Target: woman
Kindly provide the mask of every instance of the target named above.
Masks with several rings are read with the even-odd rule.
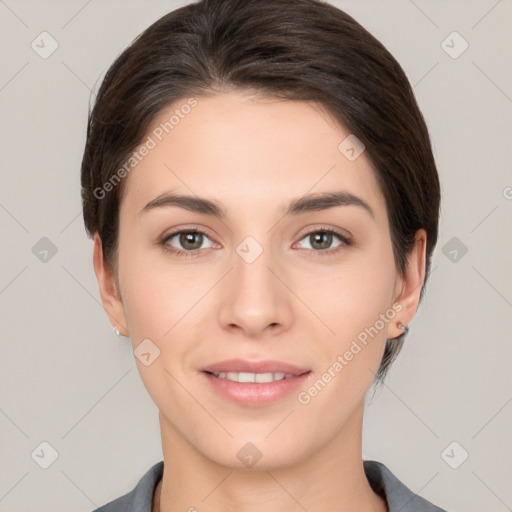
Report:
[[[382,45],[350,16],[330,5],[314,0],[206,0],[175,10],[154,23],[125,50],[107,72],[90,115],[82,171],[83,214],[87,231],[94,240],[94,266],[105,310],[118,335],[130,336],[142,381],[158,408],[164,460],[151,467],[132,492],[102,507],[98,511],[296,511],[442,511],[411,491],[380,462],[361,460],[364,399],[371,385],[381,383],[400,349],[423,294],[438,233],[440,187],[427,129],[403,69]]]

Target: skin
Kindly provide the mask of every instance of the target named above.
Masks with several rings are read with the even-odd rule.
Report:
[[[401,335],[398,323],[409,324],[416,311],[425,270],[426,232],[419,230],[403,277],[395,269],[385,202],[365,153],[351,162],[337,148],[349,132],[314,103],[261,99],[238,90],[198,99],[198,105],[129,173],[120,209],[119,252],[117,275],[104,260],[99,235],[94,236],[94,265],[103,304],[112,324],[131,337],[134,349],[148,337],[161,353],[148,367],[136,360],[143,383],[158,408],[164,458],[164,475],[155,493],[154,511],[259,512],[264,505],[266,512],[386,511],[385,501],[372,491],[364,473],[362,457],[362,429],[364,400],[381,361],[386,339]],[[252,360],[275,359],[312,369],[302,389],[307,390],[349,347],[358,334],[396,304],[402,309],[307,405],[299,403],[295,392],[265,407],[246,407],[228,401],[211,390],[199,370],[207,364],[236,357]],[[351,192],[370,204],[375,217],[359,206],[343,206],[283,217],[284,206],[303,195],[342,190]],[[139,213],[146,204],[164,192],[170,191],[217,200],[228,212],[223,220],[172,205]],[[194,257],[174,255],[158,243],[172,231],[199,227],[208,234]],[[333,235],[330,255],[322,255],[311,233],[330,227],[352,237],[353,245],[346,245]],[[237,245],[250,234],[264,250],[253,263],[248,263],[236,253]],[[236,454],[248,442],[255,444],[263,457],[248,470]],[[183,99],[157,116],[151,129],[168,119]],[[175,236],[166,245],[183,250],[194,249]]]

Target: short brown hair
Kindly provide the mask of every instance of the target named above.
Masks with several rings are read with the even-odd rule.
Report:
[[[402,275],[418,229],[423,228],[427,232],[426,275],[421,291],[421,300],[429,273],[431,256],[437,241],[440,200],[440,185],[426,124],[403,69],[381,43],[348,14],[330,4],[315,0],[202,0],[173,11],[159,19],[134,40],[110,67],[99,89],[93,110],[89,112],[87,135],[81,170],[83,216],[88,236],[99,233],[107,262],[116,269],[119,215],[124,179],[101,198],[95,192],[103,187],[123,165],[143,139],[151,123],[162,110],[180,98],[209,95],[233,89],[242,89],[285,100],[314,101],[321,105],[364,144],[366,155],[373,167],[387,206],[393,251],[397,270]],[[389,368],[401,349],[404,339],[403,335],[395,340],[388,340],[376,379],[382,382]]]

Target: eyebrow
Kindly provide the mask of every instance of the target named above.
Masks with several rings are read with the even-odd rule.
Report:
[[[295,200],[291,201],[285,209],[284,216],[292,215],[293,216],[308,212],[327,210],[334,207],[345,206],[354,206],[359,207],[369,213],[374,220],[376,216],[368,203],[361,198],[351,193],[343,191],[312,194],[301,197]],[[154,209],[165,207],[176,206],[193,212],[210,215],[222,219],[227,218],[227,213],[220,203],[216,201],[196,196],[170,193],[164,193],[147,203],[139,213],[142,214]]]

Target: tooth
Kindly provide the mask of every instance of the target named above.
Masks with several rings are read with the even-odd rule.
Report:
[[[274,377],[272,373],[264,373],[260,374],[256,374],[255,377],[255,382],[258,383],[268,383],[273,381],[274,379]]]
[[[251,383],[255,382],[255,374],[253,373],[241,372],[239,373],[238,373],[238,379],[237,377],[238,382],[244,383],[251,382]],[[236,375],[237,375],[237,374],[233,374]]]
[[[288,378],[294,377],[294,374],[286,374],[282,372],[270,373],[271,372],[265,373],[237,372],[222,372],[213,375],[219,378],[226,379],[237,382],[246,383],[268,383],[281,380]]]

